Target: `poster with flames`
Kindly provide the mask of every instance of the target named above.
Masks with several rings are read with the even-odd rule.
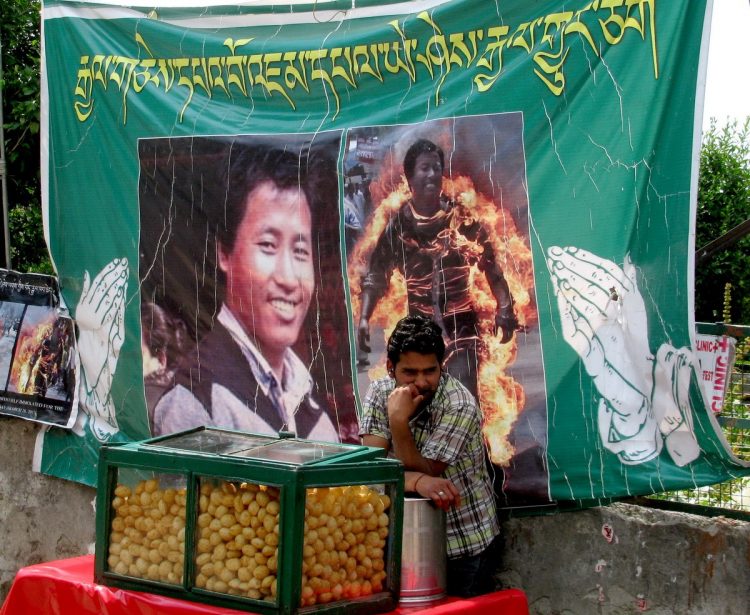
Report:
[[[345,206],[350,203],[361,224],[351,232],[347,266],[355,330],[366,325],[367,345],[357,340],[357,385],[362,399],[371,380],[385,376],[385,345],[396,321],[410,313],[422,313],[442,325],[447,345],[446,370],[457,377],[480,401],[489,456],[501,473],[503,503],[545,502],[547,479],[544,455],[547,439],[546,398],[530,239],[522,113],[509,113],[428,121],[412,125],[355,127],[347,131],[347,156],[343,159]],[[410,225],[410,208],[419,188],[419,152],[434,150],[443,161],[429,180],[440,194],[435,201],[436,221],[422,230]],[[503,300],[511,303],[517,320],[505,341],[496,331],[495,317]],[[492,293],[495,279],[507,284],[507,295],[498,298]],[[362,296],[369,291],[370,310],[363,306]],[[368,153],[360,158],[360,148]]]
[[[304,438],[356,442],[361,401],[370,382],[384,374],[384,344],[398,317],[424,313],[442,325],[448,350],[445,367],[478,397],[498,497],[506,507],[585,505],[622,497],[707,484],[750,472],[731,452],[701,394],[692,314],[694,231],[702,79],[711,2],[676,3],[663,0],[481,3],[467,0],[280,2],[169,1],[44,0],[43,180],[46,229],[65,304],[75,318],[81,366],[80,412],[71,432],[48,429],[37,459],[40,471],[92,484],[100,444],[141,439],[205,424],[266,433],[288,428]]]
[[[0,269],[0,380],[3,385],[0,389],[0,414],[16,417],[62,428],[71,428],[76,418],[76,404],[77,378],[75,337],[72,319],[59,311],[59,291],[54,277],[37,274],[26,274]]]

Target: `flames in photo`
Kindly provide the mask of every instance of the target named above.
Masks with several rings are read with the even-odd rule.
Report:
[[[68,334],[64,321],[57,319],[54,313],[50,313],[47,317],[30,325],[22,327],[18,337],[8,388],[23,394],[45,397],[48,390],[62,378],[66,360],[65,356],[67,345],[63,343]]]
[[[476,191],[471,177],[457,176],[452,178],[444,177],[442,187],[445,196],[457,203],[458,210],[451,226],[444,231],[448,249],[464,251],[467,255],[482,252],[484,247],[457,234],[455,229],[468,221],[481,221],[488,231],[496,257],[510,288],[520,326],[527,327],[537,324],[538,316],[533,296],[533,271],[531,251],[524,235],[519,232],[510,213],[490,198]],[[471,267],[470,302],[480,321],[479,367],[478,384],[483,418],[483,431],[489,446],[492,463],[507,466],[515,452],[508,438],[511,428],[525,406],[524,388],[505,371],[515,361],[517,349],[516,334],[508,344],[501,344],[499,338],[493,335],[493,328],[496,303],[485,277],[475,265]],[[352,313],[357,320],[360,312],[361,278],[377,241],[390,219],[410,197],[409,187],[403,178],[394,190],[388,191],[388,178],[394,176],[383,168],[378,179],[373,180],[370,188],[375,209],[349,259],[348,273],[352,291]],[[394,270],[387,293],[379,301],[369,323],[382,327],[386,340],[399,319],[407,315],[407,299],[406,282],[400,272]],[[379,360],[369,374],[372,379],[385,376],[384,362]]]

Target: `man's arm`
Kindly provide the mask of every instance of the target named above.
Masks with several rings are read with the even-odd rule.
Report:
[[[395,456],[403,463],[406,470],[410,470],[433,476],[441,476],[447,467],[447,463],[423,457],[417,448],[412,434],[408,424],[408,421],[402,424],[391,421],[391,427],[393,442],[393,448]]]
[[[357,333],[359,346],[361,350],[367,353],[371,352],[370,339],[369,321],[380,299],[386,292],[391,274],[394,268],[393,261],[392,228],[390,222],[379,238],[370,258],[367,272],[361,279],[361,307]]]
[[[361,300],[361,311],[357,334],[359,347],[362,351],[367,353],[371,352],[370,341],[370,337],[369,320],[375,308],[377,301],[374,289],[370,286],[366,286],[363,281],[362,291],[360,296]]]
[[[460,495],[457,488],[450,480],[418,471],[412,471],[406,470],[405,475],[404,491],[409,492],[416,492],[424,497],[432,499],[435,504],[445,511],[452,506],[460,506]],[[362,443],[366,446],[379,447],[388,451],[390,447],[388,440],[377,435],[367,434],[362,436]],[[432,460],[425,460],[432,463],[434,467],[441,466],[445,469],[446,464]]]
[[[479,225],[477,241],[483,246],[484,250],[479,263],[479,268],[485,275],[493,296],[495,298],[497,307],[495,317],[495,334],[501,333],[501,343],[506,343],[510,341],[513,334],[518,328],[518,321],[515,315],[513,298],[501,267],[497,262],[494,248],[490,239],[488,229]]]
[[[424,457],[417,447],[408,422],[424,399],[414,383],[395,388],[388,397],[387,408],[394,454],[404,465],[407,471],[405,477],[405,489],[416,492],[433,500],[440,508],[446,509],[460,504],[460,495],[453,482],[441,476],[448,466],[445,462]]]
[[[446,463],[422,457],[416,448],[413,438],[409,431],[409,438],[412,448],[413,446],[416,463],[405,461],[394,449],[394,454],[403,464],[407,470],[414,470],[414,472],[406,472],[417,475],[426,474],[432,476],[440,476],[448,465]],[[362,444],[366,446],[382,448],[387,451],[390,451],[390,443],[384,438],[371,434],[367,434],[362,437]]]
[[[443,473],[448,464],[425,458],[418,449],[409,425],[410,420],[425,398],[414,384],[396,387],[387,398],[387,412],[391,433],[394,454],[404,465],[406,470],[416,471],[433,476],[437,476]]]
[[[506,343],[510,341],[513,334],[518,329],[518,321],[515,315],[513,299],[508,284],[500,267],[495,261],[493,256],[492,262],[488,266],[485,272],[491,291],[496,301],[497,306],[495,318],[495,334],[500,333],[501,337],[501,343]]]
[[[361,439],[363,445],[370,447],[377,447],[382,448],[388,452],[390,450],[390,446],[388,440],[382,437],[374,435],[368,434],[364,434]]]

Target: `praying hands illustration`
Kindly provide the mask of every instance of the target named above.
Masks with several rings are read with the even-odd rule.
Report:
[[[693,431],[689,392],[690,380],[697,361],[688,348],[678,349],[663,343],[654,356],[649,347],[647,313],[637,284],[636,269],[627,255],[623,267],[579,248],[551,246],[548,250],[548,266],[557,299],[564,338],[580,357],[600,396],[598,407],[598,430],[603,446],[626,464],[639,464],[656,457],[665,445],[674,463],[681,467],[697,458],[700,450]]]
[[[127,259],[113,259],[91,282],[88,270],[84,272],[83,288],[75,313],[76,320],[79,330],[78,347],[82,371],[82,376],[79,394],[81,407],[89,418],[88,425],[93,435],[100,441],[106,441],[119,430],[111,397],[111,387],[119,355],[124,339],[124,315],[129,273]]]

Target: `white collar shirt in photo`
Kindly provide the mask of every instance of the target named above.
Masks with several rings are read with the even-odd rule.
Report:
[[[218,314],[218,322],[225,327],[238,345],[247,361],[256,380],[263,393],[270,399],[289,431],[296,432],[295,413],[304,399],[312,390],[313,382],[308,369],[295,353],[290,349],[285,352],[283,366],[283,376],[280,383],[267,361],[256,346],[252,342],[240,323],[225,303]]]

